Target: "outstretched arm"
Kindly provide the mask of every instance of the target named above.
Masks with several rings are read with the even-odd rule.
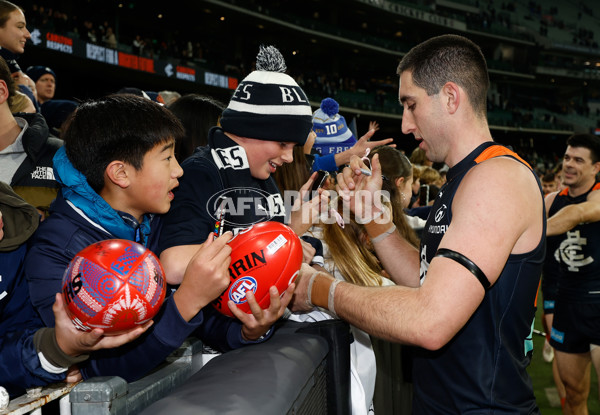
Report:
[[[232,232],[226,232],[213,241],[212,234],[208,236],[204,243],[195,246],[195,251],[192,257],[185,258],[185,269],[182,282],[173,295],[173,299],[181,316],[185,321],[189,321],[200,312],[200,310],[220,295],[228,286],[230,279],[228,269],[231,259],[231,248],[228,244],[232,237]],[[186,253],[192,253],[189,249],[192,245],[182,246]],[[176,250],[180,247],[172,247],[162,253]],[[166,277],[169,281],[169,270],[165,267]]]
[[[329,197],[327,193],[320,189],[317,194],[311,200],[304,200],[312,195],[308,194],[317,176],[316,172],[313,172],[307,182],[299,190],[299,197],[295,200],[290,212],[288,225],[298,236],[302,236],[311,226],[319,221],[319,217],[322,210],[327,208]]]
[[[580,223],[595,222],[600,220],[600,190],[592,191],[588,196],[587,201],[579,204],[569,205],[562,208],[547,220],[547,236],[559,235],[567,232],[576,226]]]
[[[313,269],[303,265],[297,284],[293,306],[293,310],[305,310],[310,308],[307,304],[309,284],[312,278],[310,301],[315,305],[332,309],[343,319],[373,335],[392,341],[417,345],[433,350],[444,346],[466,324],[481,302],[485,293],[483,286],[468,269],[448,258],[435,257],[429,265],[426,278],[420,287],[414,288],[400,286],[382,287],[361,287],[340,281],[335,287],[333,278],[325,273],[315,274]],[[452,249],[462,254],[478,265],[492,285],[498,280],[509,255],[528,252],[538,246],[542,237],[542,199],[533,176],[529,170],[510,159],[493,159],[475,167],[463,180],[452,204],[453,220],[440,244],[440,248]],[[521,206],[532,206],[526,213],[522,211]],[[535,292],[530,299],[533,305]]]
[[[98,328],[86,332],[76,328],[67,313],[62,295],[58,292],[55,296],[55,302],[52,308],[55,316],[55,328],[41,328],[34,334],[33,341],[40,360],[41,367],[51,373],[61,373],[72,367],[66,375],[66,381],[73,382],[81,379],[81,375],[75,364],[81,363],[89,357],[88,353],[97,350],[115,348],[135,340],[151,326],[154,321],[151,320],[140,326],[117,335],[105,336],[103,330]]]
[[[349,163],[353,155],[354,156],[362,157],[366,155],[366,150],[375,148],[376,147],[389,144],[393,142],[393,138],[389,138],[377,141],[369,141],[369,140],[377,130],[373,127],[364,135],[350,148],[342,152],[335,154],[335,162],[338,167]],[[391,144],[392,147],[395,147],[395,144]]]

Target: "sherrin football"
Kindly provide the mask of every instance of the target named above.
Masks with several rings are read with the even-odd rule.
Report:
[[[230,284],[223,294],[212,303],[217,310],[227,316],[234,317],[228,306],[228,301],[232,300],[242,311],[252,314],[246,298],[246,291],[252,291],[259,305],[264,309],[268,308],[270,304],[269,288],[275,285],[281,295],[296,278],[302,263],[303,256],[301,243],[299,237],[287,226],[278,222],[268,221],[256,224],[241,231],[229,242],[232,249],[230,267],[229,265]]]
[[[62,289],[68,313],[77,328],[86,331],[101,327],[107,334],[117,334],[142,324],[153,318],[161,307],[166,293],[166,285],[163,268],[155,254],[136,242],[119,239],[111,239],[95,243],[81,250],[71,261],[63,276]]]

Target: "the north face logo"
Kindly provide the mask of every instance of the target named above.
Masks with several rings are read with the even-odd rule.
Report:
[[[51,180],[55,180],[53,169],[52,167],[41,167],[37,166],[35,171],[31,173],[31,179]]]

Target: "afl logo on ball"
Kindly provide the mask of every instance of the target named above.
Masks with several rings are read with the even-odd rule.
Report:
[[[231,286],[229,292],[229,299],[237,304],[241,304],[246,303],[246,292],[251,290],[254,294],[257,288],[257,284],[255,279],[249,276],[245,276],[234,282]]]

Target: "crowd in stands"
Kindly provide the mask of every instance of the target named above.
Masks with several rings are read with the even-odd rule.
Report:
[[[118,33],[114,30],[116,26],[115,15],[107,12],[91,13],[83,6],[76,7],[70,16],[56,8],[34,4],[27,11],[31,25],[46,30],[54,30],[60,33],[69,33],[92,43],[110,47],[123,48],[138,55],[153,58],[174,58],[188,64],[214,67],[231,76],[243,77],[253,65],[243,57],[232,58],[213,40],[204,36],[198,39],[192,39],[178,29],[175,33],[151,31],[120,23]],[[311,97],[318,99],[323,96],[335,97],[344,105],[350,105],[362,109],[395,112],[394,97],[396,85],[387,79],[382,82],[378,79],[342,73],[336,74],[331,72],[302,70],[295,69],[294,76]],[[589,111],[587,103],[578,103],[565,100],[556,108],[557,98],[549,95],[540,105],[548,111],[540,115],[527,108],[530,104],[530,93],[520,98],[519,89],[503,94],[511,100],[510,118],[501,117],[505,124],[530,128],[546,127],[559,129],[563,127],[555,115],[576,114],[587,116]],[[495,24],[510,30],[512,23],[511,16],[518,6],[515,2],[504,2],[500,5],[490,1],[475,4],[481,11],[482,15],[474,16],[470,24],[488,26]],[[530,19],[539,19],[542,24],[562,25],[556,18],[560,14],[556,5],[547,10],[539,3],[531,1],[527,6]],[[597,48],[592,30],[580,27],[573,30],[573,43]],[[506,102],[490,99],[492,110],[505,110]],[[581,2],[580,13],[592,15],[592,11]],[[353,102],[344,92],[358,93]],[[562,62],[559,66],[568,67],[572,63]],[[445,13],[440,8],[437,13]],[[318,67],[313,64],[306,67]]]

